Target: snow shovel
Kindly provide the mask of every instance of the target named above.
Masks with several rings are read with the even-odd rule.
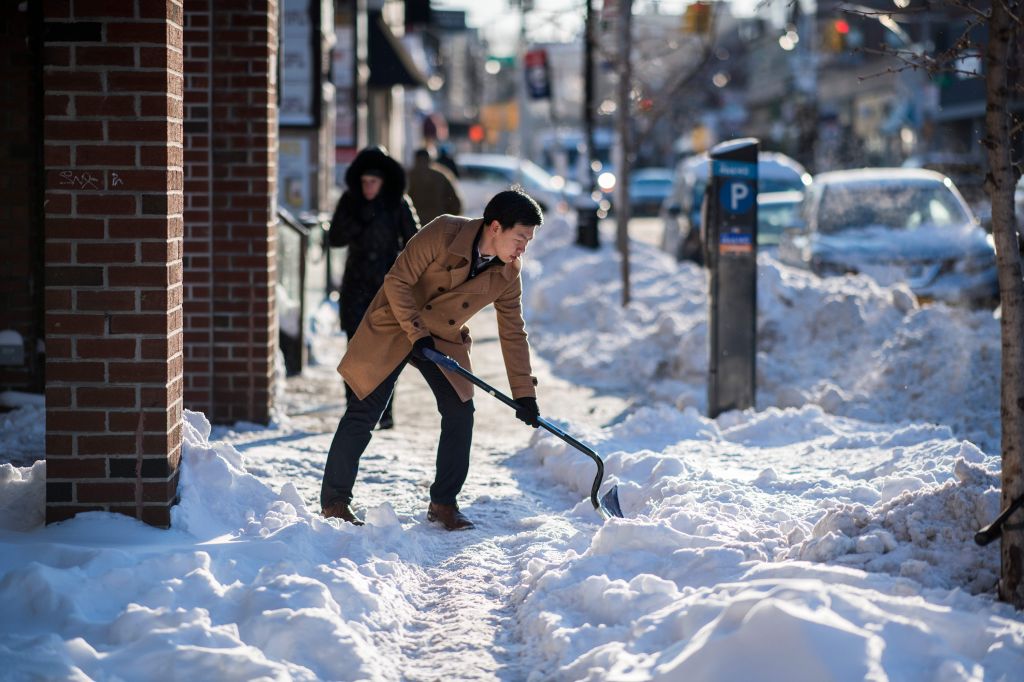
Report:
[[[592,459],[598,468],[593,482],[590,497],[593,507],[606,518],[614,517],[623,518],[618,496],[617,486],[613,486],[599,501],[597,495],[604,475],[604,465],[602,460],[593,450],[542,417],[538,417],[539,425]],[[518,409],[519,405],[511,398],[502,393],[459,365],[454,359],[427,347],[423,352],[426,357],[440,366],[459,375],[468,380],[513,409]]]
[[[1010,505],[1000,513],[996,519],[990,524],[977,532],[974,537],[975,542],[980,546],[984,546],[1001,537],[1003,527],[1011,515],[1021,507],[1024,506],[1024,494],[1013,500]]]

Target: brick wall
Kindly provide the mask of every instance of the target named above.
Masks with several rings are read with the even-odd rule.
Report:
[[[0,390],[11,389],[41,391],[44,375],[42,363],[35,351],[42,334],[42,226],[39,190],[41,183],[38,152],[41,147],[41,128],[36,110],[40,103],[36,64],[39,57],[34,48],[37,43],[25,41],[33,33],[27,4],[10,2],[0,7],[0,255],[0,330],[14,330],[22,336],[24,364],[16,365],[0,365]]]
[[[176,498],[181,442],[182,398],[182,186],[182,0],[107,3],[102,0],[44,3],[44,105],[46,317],[47,522],[62,520],[84,510],[107,510],[133,515],[155,525],[169,525],[169,510]]]
[[[206,413],[214,422],[268,421],[272,402],[277,332],[275,301],[277,230],[276,208],[277,112],[277,2],[253,2],[249,0],[190,0],[186,7],[185,63],[186,77],[186,224],[185,285],[187,290],[185,316],[186,405]]]
[[[212,416],[214,403],[213,370],[214,331],[213,326],[213,257],[212,252],[213,214],[211,205],[213,189],[213,158],[210,127],[213,95],[212,8],[213,0],[190,0],[185,8],[184,61],[185,76],[184,171],[185,266],[184,331],[185,402],[189,408]]]

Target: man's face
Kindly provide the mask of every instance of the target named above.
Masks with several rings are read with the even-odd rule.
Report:
[[[373,175],[362,175],[361,180],[362,191],[364,198],[368,201],[372,201],[376,197],[380,190],[383,182],[380,177]]]
[[[516,223],[511,229],[503,230],[497,220],[491,222],[488,229],[492,230],[495,255],[504,263],[512,262],[521,256],[526,250],[529,243],[533,238],[537,227]]]

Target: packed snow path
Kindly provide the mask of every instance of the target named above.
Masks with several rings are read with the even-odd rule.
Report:
[[[482,391],[477,390],[474,441],[469,478],[459,502],[477,528],[452,534],[425,520],[429,486],[433,478],[439,419],[432,394],[415,367],[407,367],[397,386],[395,408],[396,429],[376,432],[362,460],[353,503],[358,513],[385,514],[393,510],[405,531],[405,547],[414,545],[421,554],[400,557],[399,570],[375,578],[390,581],[412,608],[399,632],[376,630],[373,636],[392,638],[372,644],[389,654],[396,680],[462,679],[527,679],[531,672],[528,655],[518,642],[512,591],[531,556],[565,551],[565,539],[577,533],[576,524],[598,524],[600,516],[566,516],[580,500],[561,486],[537,487],[536,476],[524,479],[534,487],[522,488],[515,474],[518,452],[528,446],[532,430],[517,420],[512,410]],[[265,430],[249,432],[216,431],[213,436],[230,442],[245,456],[248,471],[272,483],[288,476],[311,510],[317,509],[323,462],[344,404],[342,383],[334,368],[344,349],[344,341],[337,337],[334,347],[317,349],[326,365],[308,368],[303,376],[289,379],[281,404],[288,415],[289,447],[282,450],[278,436]],[[602,396],[552,377],[542,359],[534,357],[542,415],[598,426],[615,418],[626,406],[624,399]],[[476,374],[500,390],[508,392],[493,309],[488,307],[470,323],[474,333],[473,363]],[[580,452],[579,467],[590,478],[595,471],[592,461]],[[365,528],[349,529],[355,533],[369,532]],[[549,542],[537,543],[537,534]]]

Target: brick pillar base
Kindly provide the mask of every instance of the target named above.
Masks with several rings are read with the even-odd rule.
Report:
[[[45,3],[44,128],[46,179],[45,223],[47,382],[47,522],[63,520],[85,510],[122,512],[158,526],[169,526],[171,506],[176,502],[181,441],[182,383],[182,1],[112,3],[78,0],[73,3]]]

